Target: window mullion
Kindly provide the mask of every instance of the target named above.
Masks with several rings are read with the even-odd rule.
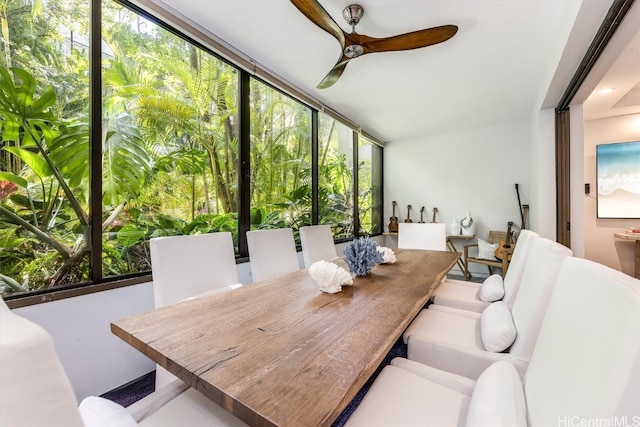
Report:
[[[90,258],[90,277],[93,282],[99,282],[102,278],[102,167],[102,52],[101,44],[102,38],[102,0],[91,0],[90,53],[90,109],[89,113],[90,133],[89,157],[90,165],[90,201],[89,218],[91,230],[91,241],[87,243],[91,249]]]

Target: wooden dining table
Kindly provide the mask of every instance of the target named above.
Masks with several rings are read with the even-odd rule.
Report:
[[[111,332],[251,426],[329,426],[337,418],[373,373],[413,319],[425,305],[434,290],[460,257],[453,252],[396,249],[396,263],[376,265],[367,276],[355,277],[352,286],[343,287],[341,292],[333,294],[320,292],[318,285],[305,269],[272,279],[250,284],[228,292],[186,301],[112,322]],[[331,260],[348,270],[343,259]]]

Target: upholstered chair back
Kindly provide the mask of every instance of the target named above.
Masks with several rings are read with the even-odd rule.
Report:
[[[442,223],[399,223],[398,236],[398,248],[407,249],[418,249],[446,251],[446,224]]]
[[[337,257],[337,254],[332,232],[330,225],[301,226],[299,230],[305,268],[307,268],[315,262],[321,260],[328,260]]]
[[[518,292],[511,310],[513,320],[517,333],[515,341],[511,347],[510,354],[517,357],[522,356],[528,360],[531,356],[550,297],[560,268],[565,258],[572,256],[572,251],[566,247],[549,239],[538,238],[533,240]]]
[[[512,307],[520,285],[524,269],[528,261],[528,256],[531,246],[532,241],[540,236],[536,232],[529,230],[522,230],[519,234],[507,272],[504,278],[504,284],[505,292],[503,300],[510,309]]]
[[[71,385],[57,356],[52,339],[44,329],[29,320],[15,314],[7,307],[4,301],[0,298],[0,424],[5,427],[20,426],[20,427],[57,425],[66,427],[83,426],[78,410],[76,398]]]
[[[607,421],[613,425],[631,425],[638,420],[640,404],[640,281],[613,269],[590,261],[571,257],[564,260],[530,363],[524,378],[524,387],[528,412],[528,423],[533,426],[556,425],[604,425]]]
[[[218,232],[199,235],[174,236],[151,239],[150,247],[154,288],[155,307],[157,308],[177,303],[183,300],[220,288],[226,287],[238,283],[238,278],[231,232]]]
[[[271,278],[298,270],[300,268],[293,232],[291,228],[283,228],[279,229],[255,230],[246,233],[252,276],[254,282]]]

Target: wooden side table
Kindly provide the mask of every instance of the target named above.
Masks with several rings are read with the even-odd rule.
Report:
[[[640,233],[614,233],[614,237],[625,240],[635,241],[635,278],[640,279]]]
[[[453,242],[454,239],[471,240],[476,236],[474,235],[455,235],[447,234],[446,242],[448,250],[451,252],[459,252],[455,246]],[[462,258],[457,259],[457,264],[463,274],[464,277],[467,277],[467,272],[466,272]]]

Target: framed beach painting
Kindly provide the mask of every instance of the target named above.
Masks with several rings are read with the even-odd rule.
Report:
[[[632,142],[626,142],[596,145],[597,188],[597,218],[640,218],[640,140]]]

